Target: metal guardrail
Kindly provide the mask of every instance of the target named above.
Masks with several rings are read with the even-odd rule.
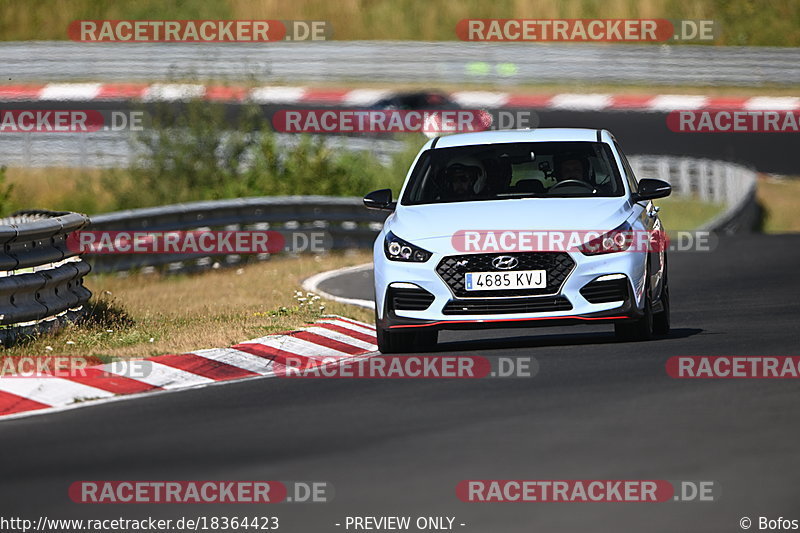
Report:
[[[159,231],[200,229],[322,231],[329,235],[332,249],[370,248],[387,214],[364,209],[361,198],[341,198],[317,196],[263,197],[189,203],[103,214],[91,218],[91,230]],[[747,224],[731,225],[746,205],[755,205],[756,173],[738,165],[711,160],[657,156],[632,156],[631,163],[638,175],[663,179],[673,184],[676,196],[693,197],[704,201],[725,204],[726,210],[704,229],[715,231],[730,231],[747,228]],[[248,260],[263,260],[269,258],[267,254],[251,258],[233,254],[210,256],[179,254],[87,254],[95,272],[109,272],[142,268],[165,268],[169,271],[184,271],[238,265]]]
[[[675,196],[693,197],[705,202],[725,205],[725,209],[718,215],[698,229],[728,234],[750,229],[757,224],[760,212],[756,199],[757,172],[741,165],[715,160],[642,155],[630,157],[631,166],[638,177],[646,176],[665,180],[671,183]]]
[[[800,48],[679,45],[650,45],[566,43],[473,43],[469,42],[343,41],[255,44],[233,43],[214,44],[181,43],[89,43],[36,41],[0,43],[4,75],[15,82],[89,80],[103,81],[224,79],[276,83],[368,81],[430,83],[487,83],[501,86],[565,82],[664,85],[733,85],[737,86],[794,85],[800,83]]]
[[[211,229],[216,230],[262,230],[304,232],[324,232],[330,249],[338,250],[370,247],[387,214],[365,209],[361,198],[343,198],[319,196],[284,196],[280,197],[259,197],[189,203],[116,212],[91,217],[90,230],[95,231],[158,231]],[[143,268],[164,268],[168,271],[191,271],[217,267],[239,265],[247,261],[268,259],[270,254],[259,254],[253,257],[231,254],[200,256],[196,254],[87,254],[95,272],[109,272]]]
[[[67,239],[70,234],[83,228],[88,222],[88,217],[76,213],[41,211],[24,211],[0,220],[0,327],[0,339],[5,343],[22,334],[26,334],[38,329],[54,326],[79,314],[91,295],[90,291],[83,286],[83,278],[90,270],[89,264],[82,260],[77,252],[68,248]]]

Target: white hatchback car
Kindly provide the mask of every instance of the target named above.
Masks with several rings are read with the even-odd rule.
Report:
[[[432,139],[421,150],[408,173],[397,203],[388,188],[368,194],[363,201],[368,208],[392,211],[374,245],[376,319],[378,346],[384,354],[427,349],[436,344],[439,329],[451,329],[613,322],[617,336],[624,340],[645,340],[670,330],[666,248],[653,245],[653,235],[664,235],[653,199],[670,195],[670,184],[657,179],[637,179],[610,131],[575,128],[496,131],[453,135]]]

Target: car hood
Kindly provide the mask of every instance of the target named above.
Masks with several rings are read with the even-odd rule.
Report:
[[[399,237],[413,243],[435,240],[446,240],[448,244],[453,234],[462,230],[539,230],[605,231],[615,229],[627,219],[630,213],[630,204],[625,197],[608,198],[534,198],[436,204],[413,206],[401,206],[387,221],[386,228]],[[429,247],[434,243],[427,243]]]

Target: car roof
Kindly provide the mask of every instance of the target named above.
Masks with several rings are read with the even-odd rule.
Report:
[[[611,136],[608,132],[603,130],[583,128],[539,128],[535,129],[499,130],[448,135],[440,137],[435,144],[431,141],[431,145],[437,149],[451,147],[499,143],[566,141],[582,141],[597,142],[599,134],[604,134],[604,142]]]

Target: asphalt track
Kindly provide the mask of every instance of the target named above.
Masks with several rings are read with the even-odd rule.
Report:
[[[536,378],[465,380],[256,380],[83,408],[50,415],[0,422],[0,516],[67,518],[278,515],[286,532],[334,532],[347,515],[455,515],[457,532],[739,531],[740,517],[800,518],[800,422],[797,380],[676,380],[665,376],[664,363],[671,355],[800,355],[798,280],[800,236],[747,235],[722,239],[717,251],[672,254],[670,270],[674,329],[669,338],[643,343],[617,343],[607,325],[442,334],[441,353],[498,356],[523,355],[536,357],[541,368]],[[78,505],[68,500],[67,487],[75,480],[130,480],[222,479],[323,480],[335,485],[335,500],[326,504],[280,504],[272,506]],[[714,503],[541,503],[491,504],[463,503],[456,499],[455,485],[463,479],[632,479],[711,480],[718,482],[722,496]],[[353,297],[369,297],[370,287],[357,275],[336,280],[334,289]]]

